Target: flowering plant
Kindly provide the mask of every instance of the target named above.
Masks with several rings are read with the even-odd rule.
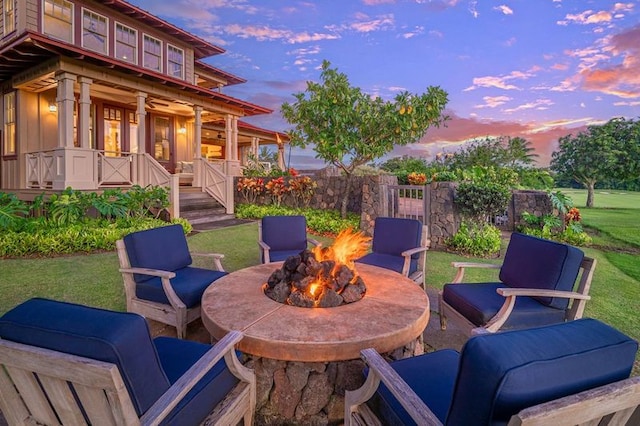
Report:
[[[317,187],[317,183],[308,176],[298,176],[293,178],[289,182],[289,190],[294,198],[297,207],[300,207],[300,202],[306,207],[308,207]]]
[[[426,175],[423,173],[411,172],[408,176],[408,180],[411,185],[425,185],[427,181]]]
[[[243,177],[238,180],[237,187],[237,191],[241,193],[246,203],[254,203],[259,195],[261,195],[265,190],[264,180],[261,178],[247,177]]]
[[[565,222],[568,224],[572,222],[580,222],[581,220],[581,215],[579,209],[575,207],[573,207],[566,213],[565,218]]]
[[[280,206],[284,197],[289,190],[282,176],[277,178],[273,179],[266,183],[265,187],[266,191],[271,197],[273,202],[276,206]]]

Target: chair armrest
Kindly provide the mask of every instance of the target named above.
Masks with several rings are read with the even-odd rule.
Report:
[[[373,396],[381,381],[386,385],[389,390],[396,398],[416,423],[420,425],[440,425],[442,424],[429,408],[385,360],[380,356],[376,350],[372,348],[361,350],[361,357],[370,368],[365,384],[360,388],[353,391],[346,391],[345,400],[345,426],[352,425],[352,413],[356,412],[358,406],[364,403]]]
[[[307,238],[307,242],[313,245],[314,246],[320,246],[321,244],[320,242],[312,238]]]
[[[230,353],[235,357],[234,346],[242,340],[243,334],[239,331],[232,331],[227,334],[209,350],[162,395],[147,411],[140,419],[141,425],[156,425],[160,423],[182,399],[217,362]],[[243,378],[239,378],[244,382]]]
[[[546,297],[563,298],[572,299],[591,300],[590,296],[575,292],[552,290],[529,288],[497,288],[497,293],[505,297],[527,296],[530,297]]]
[[[405,257],[409,257],[417,253],[428,251],[429,247],[425,246],[420,246],[422,247],[418,247],[407,250],[402,252],[401,255]]]
[[[500,269],[501,265],[492,264],[488,263],[460,262],[452,262],[451,266],[458,269],[456,274],[452,282],[453,283],[460,283],[464,277],[465,268],[475,268],[496,269]]]
[[[222,265],[221,261],[224,257],[224,254],[216,253],[207,253],[191,252],[191,255],[201,257],[208,257],[213,259],[214,265],[216,269],[216,270],[224,272],[226,271]]]
[[[132,267],[127,268],[121,268],[118,270],[122,273],[128,273],[154,276],[167,279],[173,279],[176,275],[174,272],[154,269],[146,268]]]
[[[258,244],[259,246],[262,251],[263,263],[267,264],[271,263],[270,258],[270,246],[263,241],[259,239]]]
[[[528,288],[497,288],[496,292],[505,297],[505,302],[496,314],[483,328],[490,332],[496,332],[505,324],[515,305],[517,296],[538,297],[554,297],[585,300],[590,300],[590,296],[574,292]]]

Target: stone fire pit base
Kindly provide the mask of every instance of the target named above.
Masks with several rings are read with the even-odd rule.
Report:
[[[248,355],[244,355],[248,358],[246,366],[255,370],[257,381],[257,397],[255,425],[338,425],[344,422],[344,398],[345,390],[355,390],[364,383],[363,370],[366,364],[360,359],[354,360],[327,362],[310,362],[284,361]],[[400,359],[422,354],[424,347],[420,338],[383,356],[389,360]]]

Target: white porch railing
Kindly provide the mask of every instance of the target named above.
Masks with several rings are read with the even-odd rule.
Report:
[[[52,188],[54,176],[54,150],[50,150],[48,151],[43,151],[26,154],[26,164],[27,188],[47,189]]]
[[[108,186],[130,186],[135,183],[134,178],[137,173],[137,161],[135,161],[135,154],[129,153],[123,153],[119,156],[107,155],[111,152],[101,151],[97,151],[97,171],[98,175],[97,179],[99,187]]]
[[[222,161],[211,162],[200,159],[196,159],[199,164],[196,168],[200,174],[200,183],[203,190],[225,207],[227,213],[232,214],[234,210],[233,178],[228,176],[225,170],[225,163]]]

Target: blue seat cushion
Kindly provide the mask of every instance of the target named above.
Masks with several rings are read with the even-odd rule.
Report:
[[[170,282],[172,287],[177,295],[188,308],[198,306],[201,302],[202,296],[207,287],[213,282],[228,273],[225,272],[193,267],[186,267],[175,271],[176,275]],[[170,304],[162,287],[161,279],[158,276],[153,278],[136,284],[136,295],[138,298],[164,304]]]
[[[178,224],[131,233],[124,237],[123,240],[130,263],[132,267],[155,269],[173,272],[191,265],[192,259],[188,247],[183,227]],[[154,278],[153,276],[140,274],[134,274],[134,280],[138,283],[150,280]]]
[[[269,257],[271,262],[282,261],[286,260],[288,257],[297,255],[303,250],[290,250],[276,251],[270,250],[269,253]]]
[[[237,378],[229,371],[223,358],[216,364],[185,396],[161,424],[166,425],[175,425],[200,424],[217,404],[229,393],[238,382]],[[154,341],[161,364],[171,384],[175,383],[178,379],[210,349],[210,345],[167,337],[157,337]]]
[[[608,325],[593,319],[581,319],[569,322],[537,328],[476,336],[468,340],[461,352],[459,370],[446,425],[466,425],[475,424],[498,425],[506,424],[511,416],[524,408],[628,378],[634,362],[638,343]],[[425,362],[422,368],[426,369],[431,367]]]
[[[390,365],[427,405],[440,421],[444,423],[451,402],[455,381],[458,371],[459,355],[457,351],[447,349],[410,358],[394,361]],[[416,424],[405,410],[382,382],[375,395],[368,404],[381,420],[384,425],[412,425]]]
[[[404,257],[400,256],[377,253],[370,253],[356,260],[356,263],[363,263],[388,269],[401,273],[404,265]],[[413,274],[417,270],[418,262],[412,258],[410,262],[409,275]]]
[[[272,251],[295,251],[295,254],[307,248],[306,219],[304,216],[266,216],[262,218],[262,241],[266,243]]]
[[[420,221],[413,219],[382,217],[377,217],[375,220],[373,233],[372,252],[380,254],[384,254],[396,256],[401,256],[401,253],[407,250],[420,247],[422,235],[422,224]],[[420,253],[416,253],[411,257],[416,260],[420,257]]]
[[[581,250],[572,246],[519,233],[513,233],[510,240],[499,275],[500,281],[510,287],[523,288],[533,288],[566,291],[572,291],[577,278],[584,255]],[[570,300],[564,298],[541,298],[536,299],[545,305],[565,310]]]
[[[170,386],[169,380],[164,372],[144,318],[136,314],[110,311],[58,301],[35,298],[24,302],[0,317],[0,338],[25,344],[111,363],[117,365],[138,415],[142,415]]]
[[[456,284],[444,284],[442,296],[444,301],[476,326],[484,326],[492,317],[496,315],[506,299],[495,291],[499,288],[506,288],[503,283],[454,283]],[[519,296],[516,300],[515,306],[507,321],[501,329],[504,330],[534,327],[562,322],[565,318],[565,311],[544,305],[534,298]]]

